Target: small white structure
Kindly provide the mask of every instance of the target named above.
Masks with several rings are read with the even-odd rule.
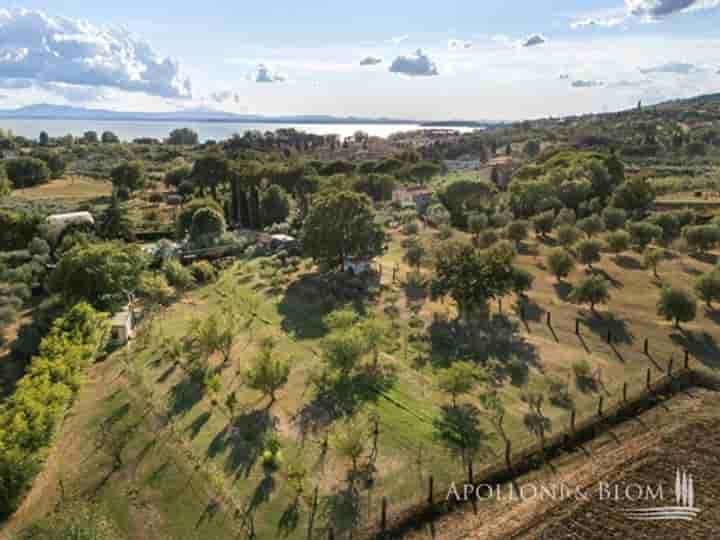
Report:
[[[132,310],[129,305],[116,314],[111,320],[111,335],[110,340],[113,345],[121,346],[125,344],[134,337],[134,322]]]
[[[273,234],[270,238],[270,245],[272,249],[276,249],[290,247],[296,242],[295,238],[289,235],[283,234]]]
[[[95,222],[91,213],[86,211],[82,211],[76,212],[49,215],[46,222],[52,227],[56,227],[62,229],[71,224],[87,224],[94,227]]]
[[[368,259],[348,259],[343,264],[343,271],[348,272],[354,275],[362,274],[371,271],[372,260]]]
[[[449,172],[453,172],[476,171],[482,169],[483,163],[478,159],[464,159],[460,160],[444,160],[443,163],[446,168]]]

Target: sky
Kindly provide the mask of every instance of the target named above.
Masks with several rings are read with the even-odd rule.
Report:
[[[438,120],[513,120],[615,110],[634,106],[640,99],[646,104],[718,91],[720,72],[720,0],[587,0],[582,2],[533,0],[452,1],[366,0],[362,2],[275,0],[271,2],[172,0],[105,2],[38,0],[0,7],[0,109],[45,103],[130,111],[159,111],[208,109],[271,115],[310,114]]]

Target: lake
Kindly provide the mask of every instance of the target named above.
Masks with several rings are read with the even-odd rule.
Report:
[[[241,134],[247,131],[256,130],[263,132],[286,128],[293,128],[299,131],[321,135],[337,134],[343,137],[351,136],[357,131],[362,131],[373,136],[385,137],[398,132],[422,129],[418,124],[304,124],[256,123],[182,122],[147,121],[126,121],[51,119],[0,119],[0,128],[10,130],[16,135],[36,139],[41,131],[46,131],[52,138],[71,134],[76,137],[82,136],[84,132],[91,130],[101,133],[105,131],[112,131],[124,141],[130,141],[137,138],[150,137],[162,140],[174,129],[181,127],[191,128],[198,133],[201,141],[229,139],[235,133]],[[450,128],[462,132],[472,131],[472,128],[457,128]],[[432,126],[435,130],[441,126]]]

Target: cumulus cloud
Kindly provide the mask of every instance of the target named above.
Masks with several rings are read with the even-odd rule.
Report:
[[[421,49],[417,49],[413,55],[405,56],[399,56],[394,60],[389,68],[389,72],[411,76],[437,76],[439,73],[436,63],[425,53]]]
[[[270,67],[269,67],[264,64],[259,64],[256,69],[251,75],[251,79],[259,83],[264,83],[283,82],[287,80],[287,77],[281,74],[273,72]]]
[[[239,94],[230,90],[221,90],[223,91],[213,92],[208,96],[210,100],[216,103],[221,104],[231,102],[235,104],[240,104],[241,99]]]
[[[604,86],[604,82],[597,80],[587,80],[580,79],[572,81],[571,86],[575,88],[592,88],[597,87]]]
[[[448,43],[448,47],[450,50],[454,50],[471,49],[473,45],[471,41],[464,41],[455,39],[451,39]]]
[[[674,14],[720,7],[720,0],[624,0],[624,8],[607,10],[603,12],[584,16],[571,21],[570,26],[574,29],[593,27],[609,27],[616,26],[630,19],[635,19],[641,22],[654,22]]]
[[[101,101],[105,101],[108,97],[107,90],[103,87],[78,85],[61,83],[48,83],[42,82],[35,85],[42,89],[64,97],[68,101],[78,103],[84,103]]]
[[[522,40],[521,45],[523,47],[531,47],[541,45],[546,43],[547,39],[543,36],[539,34],[533,34]]]
[[[170,98],[190,98],[192,93],[190,80],[182,74],[179,63],[169,58],[164,58],[157,54],[148,43],[124,30],[100,28],[89,22],[60,17],[49,16],[42,12],[23,9],[0,9],[0,79],[34,83],[72,85],[88,87],[106,87]]]
[[[363,58],[360,62],[361,67],[362,66],[373,66],[382,63],[382,58],[373,56],[368,56]]]
[[[662,73],[671,74],[688,75],[702,70],[694,64],[679,62],[669,62],[664,64],[643,69],[641,67],[640,72],[644,74]]]
[[[676,13],[700,9],[708,9],[720,6],[720,1],[716,0],[625,0],[625,5],[629,14],[648,19],[653,19],[662,17]]]

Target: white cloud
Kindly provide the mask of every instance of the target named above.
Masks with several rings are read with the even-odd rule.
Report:
[[[592,88],[597,87],[604,86],[604,82],[597,80],[589,80],[580,79],[572,81],[571,86],[575,88]]]
[[[269,67],[264,64],[259,64],[256,69],[251,75],[251,80],[260,83],[266,83],[283,82],[287,80],[287,76],[272,71]]]
[[[669,62],[664,64],[659,65],[648,68],[640,69],[641,73],[646,74],[661,73],[672,74],[687,75],[701,71],[703,69],[693,64],[680,62]]]
[[[450,39],[448,43],[448,49],[453,50],[471,49],[473,46],[472,42],[454,39]]]
[[[239,104],[241,100],[240,96],[238,93],[231,90],[223,90],[221,91],[213,92],[208,96],[210,100],[218,104],[229,103]]]
[[[632,19],[638,20],[645,23],[656,22],[668,16],[678,13],[683,13],[720,7],[720,0],[624,0],[624,7],[606,10],[592,14],[586,15],[573,19],[570,24],[571,28],[578,29],[592,27],[613,27]]]
[[[366,56],[360,61],[360,65],[363,66],[373,66],[382,63],[382,58],[374,56]]]
[[[389,41],[394,44],[397,45],[409,39],[409,35],[402,35],[400,36],[392,37]]]
[[[523,47],[531,47],[541,45],[547,42],[547,39],[543,36],[539,34],[533,34],[522,40],[521,45]]]
[[[437,76],[439,73],[436,63],[425,53],[421,49],[417,49],[413,55],[405,56],[399,56],[394,60],[389,68],[390,72],[414,77],[419,76]]]
[[[124,30],[100,28],[89,22],[47,15],[43,12],[20,9],[0,9],[0,79],[30,81],[34,83],[72,85],[87,87],[106,87],[170,98],[189,98],[191,94],[191,82],[182,73],[179,63],[169,58],[161,58],[148,43]]]
[[[646,19],[653,19],[662,17],[676,13],[704,9],[710,9],[720,6],[720,0],[625,0],[625,5],[629,14]]]

